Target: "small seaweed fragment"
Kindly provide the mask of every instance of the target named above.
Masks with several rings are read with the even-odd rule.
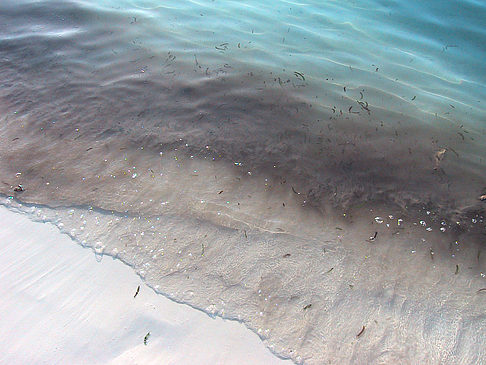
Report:
[[[204,244],[201,244],[202,247],[201,256],[205,255],[204,254],[205,249]]]
[[[134,298],[138,295],[140,290],[140,286],[138,286],[134,295]]]
[[[365,330],[365,326],[363,325],[362,329],[360,331],[356,336],[356,337],[360,337],[364,332]]]
[[[357,102],[363,110],[366,110],[370,115],[370,110],[368,106],[368,102],[357,101]]]
[[[150,336],[150,332],[148,332],[145,336],[143,341],[145,346],[146,345],[147,345],[148,340]]]
[[[302,81],[306,81],[305,80],[304,74],[300,72],[294,71],[294,75],[297,77],[302,79]]]
[[[411,98],[412,101],[416,99],[416,96],[413,96],[412,100]]]
[[[224,51],[228,49],[228,44],[230,43],[223,43],[218,46],[216,46],[214,47],[218,50]]]
[[[459,265],[456,264],[455,276],[456,275],[459,273]]]
[[[312,307],[312,304],[308,304],[302,308],[304,309],[302,310],[306,310]]]
[[[246,229],[245,231],[244,229],[244,234],[245,238],[248,238],[247,235]]]
[[[458,158],[459,158],[459,154],[451,147],[449,145],[448,149],[452,151],[456,156]]]
[[[372,236],[370,236],[369,241],[374,241],[376,239],[378,232],[375,231],[374,235]]]

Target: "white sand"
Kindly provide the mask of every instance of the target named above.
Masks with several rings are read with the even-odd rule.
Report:
[[[92,251],[79,246],[51,225],[33,222],[22,215],[0,206],[0,333],[0,363],[5,364],[189,364],[264,364],[291,363],[277,358],[268,350],[256,335],[237,322],[212,319],[205,314],[188,306],[175,303],[161,295],[157,295],[141,281],[131,268],[106,256],[98,263]],[[150,332],[147,345],[142,340]],[[138,296],[133,298],[138,285],[140,289]]]

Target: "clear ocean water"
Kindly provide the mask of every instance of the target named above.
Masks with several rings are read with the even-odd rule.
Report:
[[[100,259],[109,254],[132,266],[157,292],[212,314],[241,321],[258,334],[276,355],[306,364],[337,363],[480,363],[486,356],[481,330],[486,324],[484,290],[486,269],[484,209],[486,202],[486,62],[486,4],[481,1],[227,1],[85,0],[47,1],[3,0],[0,4],[0,181],[5,205],[55,225],[79,243],[92,248]]]

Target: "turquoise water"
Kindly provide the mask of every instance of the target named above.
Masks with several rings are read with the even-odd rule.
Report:
[[[78,242],[93,248],[97,255],[112,255],[132,266],[157,291],[210,313],[242,321],[261,336],[275,353],[301,363],[320,363],[324,360],[378,362],[475,362],[486,355],[479,344],[462,340],[484,323],[484,303],[467,291],[485,285],[482,246],[484,201],[480,197],[486,194],[485,106],[486,88],[486,5],[479,1],[100,1],[6,1],[0,4],[0,113],[2,194],[32,218],[52,222]],[[369,337],[355,337],[363,325],[376,327]],[[435,297],[441,299],[447,315],[439,311]],[[327,274],[337,275],[330,284],[324,278]],[[346,310],[348,323],[339,318]],[[406,322],[402,335],[396,330]]]

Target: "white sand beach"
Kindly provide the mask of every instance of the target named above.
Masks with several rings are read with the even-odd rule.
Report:
[[[23,215],[13,212],[2,206],[0,212],[0,307],[1,319],[0,363],[5,364],[267,364],[292,363],[278,358],[269,351],[255,334],[237,322],[211,318],[202,312],[185,305],[178,304],[156,293],[144,284],[131,268],[107,256],[98,262],[91,250],[82,248],[52,225],[33,222]],[[138,285],[141,289],[134,299]],[[144,338],[150,332],[145,346]]]

